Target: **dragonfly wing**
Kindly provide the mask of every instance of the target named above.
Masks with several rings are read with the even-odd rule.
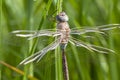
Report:
[[[104,47],[94,45],[88,44],[88,46],[90,46],[92,50],[96,51],[100,53],[109,53],[107,52],[116,53],[112,50]]]
[[[92,51],[89,46],[84,43],[83,43],[72,38],[70,38],[69,41],[71,43],[74,45],[83,47],[89,50],[90,51]]]
[[[54,37],[60,35],[60,33],[55,31],[55,30],[50,29],[46,30],[48,29],[44,30],[37,31],[23,30],[18,30],[11,32],[17,35],[15,36],[24,37],[28,37],[28,40],[32,39],[36,37],[43,36],[53,36]]]
[[[61,41],[60,37],[59,39],[55,40],[52,44],[49,45],[41,51],[46,52],[47,52],[51,50],[53,50],[58,47]],[[36,59],[36,62],[40,61],[41,59],[46,53],[44,53]]]
[[[52,43],[46,47],[42,50],[38,52],[37,52],[34,54],[23,60],[20,64],[20,65],[24,64],[24,65],[34,61],[38,61],[37,62],[49,51],[54,49],[58,46],[60,42],[60,38],[59,38]]]
[[[54,37],[60,35],[60,33],[58,32],[44,31],[42,32],[38,32],[28,38],[28,40],[32,39],[36,37],[45,36],[53,36]]]
[[[16,34],[16,36],[23,37],[29,37],[34,35],[32,34]]]
[[[32,34],[34,34],[38,31],[26,30],[16,30],[11,32],[17,36],[22,37],[29,37],[34,35]]]
[[[98,46],[85,43],[86,42],[76,40],[75,38],[70,38],[69,42],[70,42],[75,45],[78,46],[80,46],[85,48],[89,50],[90,51],[95,51],[101,53],[106,53],[110,52],[114,53],[114,51],[110,49]]]
[[[27,30],[16,30],[11,32],[16,34],[17,33],[25,33],[23,32],[28,33],[33,33],[37,31]]]
[[[38,31],[26,30],[16,30],[11,32],[17,36],[22,37],[27,37],[34,36],[32,35]]]
[[[96,29],[89,29],[85,28],[87,29],[77,29],[71,30],[71,33],[69,34],[78,34],[79,35],[88,33],[93,32],[95,32],[103,34],[105,33]]]
[[[117,28],[120,28],[120,24],[107,24],[109,25],[104,25],[98,26],[98,28],[97,29],[101,31],[105,31],[110,30]]]
[[[103,31],[111,30],[116,28],[120,28],[120,24],[107,24],[109,25],[104,25],[93,27],[95,28],[91,28],[79,29],[73,29],[71,30],[71,34],[78,34],[79,35],[91,32],[95,32],[103,34],[105,34]]]

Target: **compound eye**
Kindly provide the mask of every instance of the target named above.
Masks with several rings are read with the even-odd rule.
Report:
[[[61,16],[65,16],[65,14],[61,14]]]
[[[65,12],[63,12],[62,11],[61,16],[65,16]]]

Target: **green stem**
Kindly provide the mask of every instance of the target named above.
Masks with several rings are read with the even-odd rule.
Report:
[[[57,13],[60,13],[62,10],[62,4],[63,0],[58,0],[57,5],[57,11],[58,9]]]
[[[62,66],[62,56],[60,52],[60,48],[58,47],[55,51],[55,64],[56,78],[54,79],[59,80],[63,80]],[[62,10],[62,1],[64,0],[57,0],[56,6],[57,12],[58,15]]]
[[[56,75],[56,79],[54,80],[63,80],[62,75],[62,63],[61,59],[60,48],[57,48],[55,51],[55,63]]]
[[[27,29],[28,27],[31,31],[33,28],[33,0],[26,0],[25,2],[24,0],[26,12],[27,20],[26,26],[28,26]],[[31,65],[26,65],[24,68],[25,73],[26,72],[23,78],[23,80],[27,80],[27,75],[33,76],[34,74],[33,67],[33,63],[29,64]],[[32,49],[33,44],[33,40],[29,41],[29,54],[32,55],[33,54]],[[28,57],[28,54],[25,54],[25,57]]]

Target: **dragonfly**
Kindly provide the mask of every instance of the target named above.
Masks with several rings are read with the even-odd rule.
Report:
[[[76,28],[70,29],[68,22],[69,19],[66,13],[64,12],[60,12],[56,17],[57,23],[56,30],[50,29],[35,31],[37,30],[16,30],[11,33],[13,33],[17,36],[22,37],[27,37],[29,41],[30,40],[37,37],[44,36],[49,36],[56,37],[55,41],[54,41],[49,45],[41,50],[26,58],[24,60],[20,62],[20,66],[22,64],[27,64],[31,62],[39,62],[43,57],[44,56],[45,56],[48,51],[56,49],[59,45],[62,51],[64,51],[65,50],[68,43],[70,43],[76,46],[82,47],[85,48],[90,51],[93,51],[101,53],[106,53],[110,52],[114,53],[114,51],[110,49],[104,47],[98,46],[91,44],[86,43],[81,40],[75,39],[77,38],[72,37],[72,35],[80,35],[88,33],[97,33],[104,34],[104,31],[106,31],[117,28],[120,28],[120,24],[109,24],[95,27],[91,28],[87,28],[79,29]]]

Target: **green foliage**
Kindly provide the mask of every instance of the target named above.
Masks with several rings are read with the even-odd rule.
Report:
[[[69,18],[69,23],[71,28],[84,28],[84,26],[92,26],[108,24],[120,23],[120,0],[1,0],[0,5],[0,35],[1,33],[0,40],[0,61],[3,61],[10,65],[19,69],[23,71],[24,73],[25,74],[20,74],[6,65],[0,64],[0,80],[35,80],[36,78],[39,80],[62,80],[62,77],[61,62],[59,57],[61,57],[60,53],[59,48],[54,51],[51,51],[46,54],[39,63],[32,63],[25,66],[21,65],[22,66],[18,66],[21,61],[28,56],[40,50],[49,44],[54,40],[54,38],[44,37],[40,37],[38,40],[37,38],[32,40],[33,41],[29,41],[25,38],[16,37],[15,35],[11,34],[12,31],[17,30],[30,30],[51,29],[55,29],[56,22],[55,19],[55,15],[61,11],[63,10],[64,11],[68,14]],[[66,52],[68,62],[68,66],[69,70],[70,80],[120,80],[120,46],[120,29],[115,29],[108,32],[106,32],[107,36],[104,35],[104,36],[96,34],[88,34],[93,36],[94,35],[94,38],[86,39],[84,39],[84,41],[101,46],[103,46],[112,49],[117,53],[114,54],[110,53],[106,54],[94,53],[90,52],[85,49],[81,47],[76,47],[70,44],[68,44]],[[76,38],[81,39],[83,39],[79,36],[75,36]],[[34,77],[29,79],[28,75]]]

